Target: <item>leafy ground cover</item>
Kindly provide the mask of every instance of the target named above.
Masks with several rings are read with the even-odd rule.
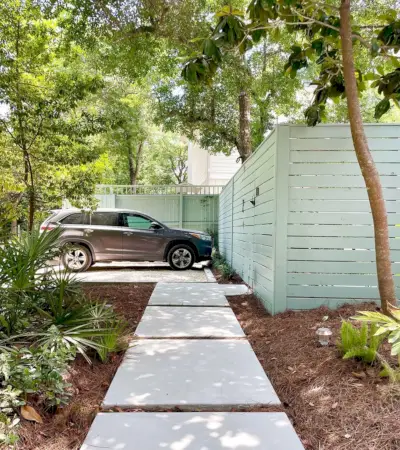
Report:
[[[85,432],[120,360],[121,355],[150,295],[152,288],[147,287],[148,295],[141,295],[141,300],[132,304],[129,293],[123,292],[124,308],[115,293],[119,289],[113,288],[115,304],[103,294],[109,287],[96,291],[94,287],[86,293],[84,286],[71,274],[53,270],[49,261],[60,256],[62,250],[58,245],[61,229],[40,234],[37,230],[12,239],[5,238],[0,245],[0,446],[7,448],[52,448],[52,440],[67,435],[73,440],[60,448],[75,448],[74,443],[80,439],[80,434]],[[42,438],[49,439],[50,443],[41,443]],[[123,313],[131,308],[135,309],[128,314]],[[129,291],[135,291],[135,285]]]
[[[90,365],[82,357],[78,357],[72,364],[68,380],[71,385],[72,395],[68,404],[53,413],[40,410],[43,420],[42,425],[34,422],[23,421],[19,429],[20,439],[18,447],[25,450],[70,450],[79,449],[82,444],[95,415],[99,411],[101,402],[123,357],[123,352],[111,354],[111,356],[106,363],[96,360]],[[126,320],[129,325],[129,333],[132,334],[140,320],[154,287],[154,284],[122,285],[96,285],[84,287],[84,291],[88,298],[95,300],[101,299],[111,305],[118,316]]]

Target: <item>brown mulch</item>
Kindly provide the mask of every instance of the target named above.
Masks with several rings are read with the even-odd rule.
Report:
[[[91,366],[81,357],[77,357],[72,366],[70,381],[74,393],[69,404],[55,413],[38,410],[45,422],[41,425],[32,422],[22,421],[22,425],[19,429],[20,438],[18,448],[26,450],[72,450],[79,449],[97,412],[114,375],[123,358],[123,351],[119,354],[113,354],[107,364],[95,360]],[[154,288],[154,284],[140,284],[134,285],[97,285],[84,287],[86,294],[91,298],[104,300],[113,306],[114,310],[127,320],[133,334],[140,320]]]
[[[378,376],[380,370],[376,367],[369,367],[355,361],[341,359],[336,349],[335,343],[338,337],[341,320],[351,317],[358,310],[375,310],[377,305],[370,303],[356,306],[346,305],[334,311],[323,307],[314,310],[298,312],[289,311],[272,317],[268,314],[253,295],[229,297],[230,303],[251,343],[253,348],[270,379],[306,449],[311,450],[400,450],[400,387],[391,385]],[[332,328],[333,333],[331,346],[321,348],[316,339],[316,329],[323,326]],[[385,347],[384,354],[389,350]]]

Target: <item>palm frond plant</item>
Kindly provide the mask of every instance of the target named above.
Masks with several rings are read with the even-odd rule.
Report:
[[[0,247],[0,259],[1,263],[0,276],[0,286],[5,287],[10,291],[21,292],[30,292],[35,290],[46,278],[49,261],[60,255],[60,249],[58,245],[58,240],[62,232],[61,228],[56,228],[48,232],[42,233],[37,229],[30,233],[26,233],[20,237],[15,236]]]

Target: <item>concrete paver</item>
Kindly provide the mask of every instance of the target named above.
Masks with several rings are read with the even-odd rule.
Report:
[[[126,413],[99,413],[96,418],[81,450],[111,449],[116,450],[154,450],[158,449],[175,450],[303,450],[303,447],[285,413],[237,413],[215,413],[203,412],[181,413],[142,413],[138,412]]]
[[[167,267],[159,266],[149,266],[126,267],[114,264],[107,268],[94,266],[86,272],[76,274],[77,279],[85,283],[127,283],[152,282],[156,283],[160,281],[179,282],[197,282],[207,284],[207,279],[203,268],[194,269],[185,271],[175,271]]]
[[[149,306],[146,309],[135,333],[139,337],[143,338],[147,337],[156,338],[185,337],[211,337],[216,338],[239,337],[246,337],[234,313],[230,308],[220,307],[197,307],[171,306]]]
[[[187,410],[199,408],[216,407],[221,411],[237,406],[244,405],[250,407],[256,405],[280,404],[280,401],[247,340],[196,340],[176,339],[148,340],[136,340],[128,350],[125,357],[114,378],[103,402],[103,406],[107,408],[115,406],[129,408],[137,406],[153,408],[161,408],[178,406]]]
[[[156,287],[151,296],[149,301],[149,305],[168,306],[229,306],[229,302],[223,293],[218,290],[197,290],[190,287],[190,286],[185,289],[168,288],[165,283],[160,287]]]
[[[163,292],[165,294],[173,295],[185,292],[194,292],[198,295],[209,295],[209,293],[218,293],[229,296],[230,295],[241,295],[250,293],[249,288],[244,284],[229,284],[207,283],[188,282],[186,283],[164,282],[158,282],[153,293]]]

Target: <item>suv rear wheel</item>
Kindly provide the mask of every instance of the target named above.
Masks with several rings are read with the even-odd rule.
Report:
[[[66,247],[62,258],[64,266],[69,270],[75,272],[82,272],[87,270],[92,264],[92,257],[90,251],[85,247],[81,245],[77,244],[71,244]]]
[[[195,256],[194,252],[190,246],[183,244],[179,244],[174,246],[169,250],[167,258],[169,264],[172,269],[177,270],[186,270],[190,269],[193,265],[195,261]]]

